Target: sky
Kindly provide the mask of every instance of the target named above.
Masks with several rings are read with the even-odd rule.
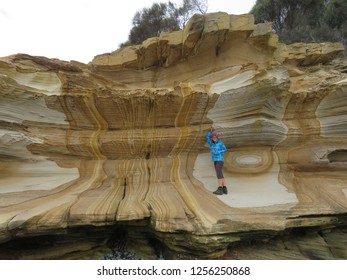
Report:
[[[120,44],[126,42],[132,26],[132,20],[136,12],[151,7],[153,3],[167,3],[169,0],[127,0],[123,1],[111,0],[0,0],[0,57],[21,53],[37,56],[43,56],[68,61],[73,60],[85,63],[92,61],[94,56],[115,51],[119,48]],[[248,13],[257,0],[208,0],[208,13],[222,11],[231,14],[241,14]],[[182,4],[183,0],[170,0],[178,6]]]

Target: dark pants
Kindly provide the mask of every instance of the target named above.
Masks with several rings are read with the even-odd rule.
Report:
[[[216,172],[217,178],[219,179],[223,179],[224,177],[222,170],[224,162],[222,161],[215,161],[214,164]]]

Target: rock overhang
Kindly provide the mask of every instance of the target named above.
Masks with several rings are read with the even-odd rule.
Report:
[[[214,234],[242,231],[246,228],[259,229],[282,229],[293,225],[291,217],[321,213],[328,215],[346,213],[347,204],[346,191],[345,161],[331,162],[331,156],[346,148],[346,74],[325,65],[343,50],[341,44],[333,43],[284,45],[279,43],[269,24],[255,25],[252,15],[229,15],[224,13],[193,16],[183,31],[162,34],[157,38],[150,38],[141,45],[124,48],[111,53],[97,56],[87,65],[19,54],[0,60],[0,166],[5,184],[0,192],[2,203],[1,230],[4,241],[17,231],[36,232],[83,225],[112,225],[120,221],[150,219],[154,230],[166,232],[185,231],[197,234]],[[229,149],[225,166],[230,188],[229,195],[220,199],[212,195],[213,174],[204,137],[211,124],[215,126]],[[28,176],[29,171],[32,180],[17,181],[15,189],[10,190],[17,178]],[[56,179],[43,186],[44,178],[49,175]],[[34,173],[27,168],[38,167]],[[65,180],[58,179],[65,173]]]

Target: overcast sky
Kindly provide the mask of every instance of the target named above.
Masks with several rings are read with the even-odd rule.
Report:
[[[76,60],[87,64],[97,55],[114,51],[119,48],[119,45],[127,40],[129,32],[132,26],[131,21],[137,11],[141,11],[144,7],[149,8],[154,3],[167,3],[169,0],[127,0],[123,1],[115,0],[0,0],[0,57],[18,53],[23,53],[51,58],[57,58],[63,60]],[[248,13],[257,0],[208,0],[208,12],[224,11],[230,14],[241,14]],[[181,6],[182,0],[171,0],[171,1]]]

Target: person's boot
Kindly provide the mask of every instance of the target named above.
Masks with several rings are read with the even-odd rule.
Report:
[[[223,193],[223,189],[220,185],[217,190],[213,192],[213,194],[220,195],[224,194]]]
[[[224,194],[228,194],[228,191],[226,186],[223,186],[223,192]]]

